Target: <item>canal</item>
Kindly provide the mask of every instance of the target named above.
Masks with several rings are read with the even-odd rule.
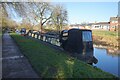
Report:
[[[119,68],[120,64],[119,66],[120,63],[118,61],[120,60],[120,56],[119,55],[111,54],[106,50],[108,49],[94,48],[94,56],[98,59],[98,63],[96,64],[92,64],[95,66],[101,69],[106,72],[108,72],[114,75],[118,76],[118,74],[120,78],[120,76],[119,72],[120,72],[118,68]],[[118,65],[118,63],[119,63],[119,64]]]

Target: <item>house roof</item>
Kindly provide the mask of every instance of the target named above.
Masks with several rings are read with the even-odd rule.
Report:
[[[109,25],[111,23],[109,22],[100,22],[96,23],[90,23],[87,25]]]
[[[79,24],[71,24],[70,26],[72,27],[77,26],[82,26]]]
[[[118,21],[118,17],[110,17],[110,21]]]
[[[94,24],[98,25],[109,25],[111,23],[109,22],[101,22],[97,23]]]

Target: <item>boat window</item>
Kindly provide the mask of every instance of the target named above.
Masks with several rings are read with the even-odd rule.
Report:
[[[68,33],[63,33],[63,36],[68,36]]]
[[[89,31],[83,31],[82,34],[83,41],[92,41],[92,33]]]
[[[68,38],[68,31],[64,31],[62,36],[62,40],[67,40]]]

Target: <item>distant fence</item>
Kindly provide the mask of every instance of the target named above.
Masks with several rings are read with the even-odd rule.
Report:
[[[27,33],[28,36],[41,40],[45,42],[47,42],[54,45],[59,46],[60,46],[59,37],[59,35],[57,34],[51,34],[53,35],[45,33],[46,34],[43,34],[39,33],[41,32],[29,30]]]

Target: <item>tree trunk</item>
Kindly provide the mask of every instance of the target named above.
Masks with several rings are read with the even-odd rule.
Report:
[[[40,29],[39,29],[42,34],[42,19],[40,22]]]

